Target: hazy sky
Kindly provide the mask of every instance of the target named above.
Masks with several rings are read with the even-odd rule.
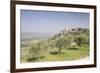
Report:
[[[50,33],[48,32],[54,33],[58,32],[62,30],[66,27],[81,27],[88,28],[89,26],[89,15],[90,17],[89,13],[84,13],[80,12],[82,13],[76,12],[63,12],[49,11],[45,11],[29,10],[21,10],[21,32],[46,32]]]

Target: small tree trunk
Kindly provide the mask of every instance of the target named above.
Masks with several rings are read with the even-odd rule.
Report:
[[[61,48],[58,48],[58,54],[61,54]]]

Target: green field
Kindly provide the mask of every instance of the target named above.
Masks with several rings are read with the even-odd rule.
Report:
[[[32,62],[33,61],[34,62],[38,62],[36,61],[40,62],[51,61],[64,61],[75,60],[89,56],[89,48],[87,47],[81,47],[77,50],[62,50],[62,53],[61,54],[57,54],[56,50],[55,52],[45,53],[45,50],[43,53],[45,54],[43,54],[41,55],[39,60],[34,60],[34,58],[30,58],[30,60],[27,59],[29,59],[28,52],[29,50],[25,48],[23,48],[23,51],[25,51],[24,54],[21,59],[21,62],[24,63],[29,62],[27,61]],[[25,52],[26,52],[26,53],[25,54]]]

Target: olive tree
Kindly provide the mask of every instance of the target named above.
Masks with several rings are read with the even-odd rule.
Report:
[[[66,37],[59,38],[56,42],[56,46],[58,49],[58,54],[61,54],[62,50],[63,49],[67,49],[70,45],[72,41],[71,42],[72,39],[68,36],[64,36]]]
[[[33,44],[29,51],[30,57],[33,61],[38,60],[39,62],[39,59],[43,52],[42,53],[42,48],[41,43],[35,43],[37,44]]]

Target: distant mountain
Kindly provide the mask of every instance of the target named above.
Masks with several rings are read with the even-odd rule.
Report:
[[[53,33],[40,32],[24,32],[22,33],[21,34],[21,40],[26,40],[39,39],[48,38],[53,36],[55,34]]]

